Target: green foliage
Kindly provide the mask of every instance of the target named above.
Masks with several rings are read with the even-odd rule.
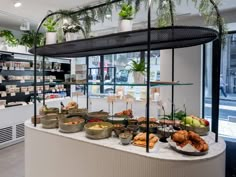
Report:
[[[7,44],[7,45],[12,46],[17,46],[19,44],[19,40],[15,38],[15,37],[11,31],[7,30],[1,30],[0,33],[0,37],[4,38],[4,39]]]
[[[34,44],[34,38],[36,33],[34,32],[36,31],[31,30],[33,31],[29,31],[25,32],[24,33],[21,38],[20,41],[20,45],[22,45],[26,46],[30,48],[32,48]],[[37,36],[36,40],[37,42],[37,46],[42,45],[43,43],[43,34],[41,33],[40,32]]]
[[[138,62],[134,60],[131,60],[131,66],[130,64],[131,68],[130,71],[136,72],[140,72],[144,74],[146,70],[145,64],[145,60],[140,59],[140,61]]]
[[[171,10],[173,14],[173,19],[175,16],[174,17],[175,11],[175,2],[172,0],[159,0],[158,9],[158,13],[157,11],[158,16],[157,21],[157,25],[158,27],[162,27],[171,26],[172,22]],[[174,24],[174,21],[173,22]]]
[[[55,21],[53,17],[48,17],[47,19],[43,24],[43,25],[47,31],[48,32],[56,32],[57,30],[56,29],[57,25],[57,21],[56,20]]]
[[[58,21],[61,20],[66,19],[68,20],[68,24],[67,22],[66,27],[64,23],[62,27],[64,32],[76,32],[81,30],[85,37],[88,37],[90,32],[91,32],[91,27],[93,23],[94,25],[96,21],[97,23],[96,16],[96,12],[95,10],[91,10],[78,13],[74,13],[74,11],[70,10],[59,10],[60,14],[58,15],[57,16]]]
[[[124,20],[129,20],[133,19],[134,11],[133,7],[132,6],[132,5],[124,3],[123,3],[121,7],[121,11],[119,13],[120,18]]]

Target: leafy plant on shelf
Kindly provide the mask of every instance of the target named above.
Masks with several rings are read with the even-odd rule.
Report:
[[[48,17],[47,19],[43,24],[43,25],[47,31],[48,32],[56,32],[57,30],[56,31],[57,24],[57,20],[56,20],[52,17]]]
[[[58,20],[61,25],[64,32],[65,34],[68,30],[68,32],[76,32],[80,31],[83,33],[84,37],[88,37],[90,32],[91,32],[91,27],[93,23],[94,25],[96,21],[97,22],[96,18],[96,14],[94,10],[91,10],[82,12],[74,13],[74,11],[70,10],[59,10],[60,14],[56,16]],[[65,19],[69,22],[67,22],[63,24],[63,20]]]
[[[22,35],[22,36],[20,40],[20,44],[26,46],[30,48],[32,48],[34,44],[34,40],[35,32],[34,30],[30,31],[23,32],[25,33],[23,34]],[[42,45],[43,45],[44,37],[43,39],[43,34],[41,33],[40,32],[37,36],[36,40],[37,42],[37,46]]]
[[[19,40],[16,38],[15,37],[11,31],[7,30],[1,30],[0,33],[0,37],[4,38],[4,39],[7,44],[7,45],[12,46],[17,46],[19,44]]]
[[[139,72],[143,74],[145,74],[146,69],[145,64],[145,60],[141,59],[140,60],[139,62],[134,60],[131,60],[131,65],[130,63],[131,68],[130,71],[135,72]]]
[[[120,19],[125,20],[132,20],[133,18],[133,14],[134,16],[135,11],[131,4],[123,3],[121,7],[121,12],[120,10],[119,15]]]

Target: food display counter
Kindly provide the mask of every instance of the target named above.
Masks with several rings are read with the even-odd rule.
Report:
[[[113,136],[107,139],[97,140],[87,139],[84,132],[73,133],[71,134],[61,133],[56,129],[43,129],[41,125],[34,127],[30,121],[25,121],[25,177],[79,177],[77,176],[86,177],[171,177],[223,177],[225,174],[225,152],[226,146],[224,140],[220,138],[218,143],[215,143],[214,134],[210,133],[206,136],[204,138],[209,145],[209,150],[207,154],[202,156],[189,156],[181,154],[172,150],[167,143],[158,142],[150,152],[151,153],[146,153],[145,148],[129,145],[121,145],[119,139]]]

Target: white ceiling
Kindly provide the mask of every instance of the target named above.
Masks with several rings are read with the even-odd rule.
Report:
[[[35,27],[46,14],[50,10],[55,11],[61,9],[69,9],[83,6],[89,4],[94,3],[98,0],[19,0],[22,2],[22,6],[18,8],[14,8],[13,3],[14,0],[0,0],[0,27],[3,27],[18,30],[21,23],[25,20],[29,21]],[[190,3],[187,5],[185,0],[183,0],[182,6],[177,6],[177,14],[183,14],[187,14],[196,15],[198,12],[194,7],[192,3]],[[222,0],[222,5],[220,6],[220,10],[225,10],[235,8],[236,10],[236,0]],[[98,29],[102,29],[117,26],[118,17],[113,17],[111,21],[106,21],[106,23],[98,25]],[[144,11],[140,11],[135,18],[135,22],[139,22],[146,21],[146,14]],[[155,16],[155,12],[153,12],[153,16]],[[155,9],[155,7],[152,8]]]

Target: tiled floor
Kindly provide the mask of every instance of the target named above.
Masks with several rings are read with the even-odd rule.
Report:
[[[0,177],[24,177],[24,143],[20,143],[15,145],[14,145],[4,149],[0,150]]]

